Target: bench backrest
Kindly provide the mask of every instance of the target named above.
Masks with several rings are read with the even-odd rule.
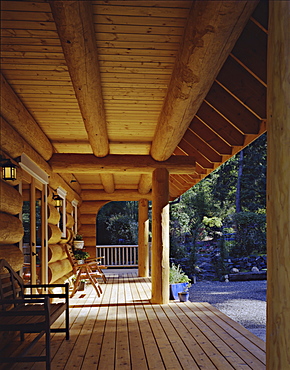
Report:
[[[3,300],[16,299],[23,298],[23,292],[24,290],[23,285],[23,281],[21,278],[13,269],[5,259],[0,259],[0,299]],[[0,310],[7,309],[6,305],[0,305]]]

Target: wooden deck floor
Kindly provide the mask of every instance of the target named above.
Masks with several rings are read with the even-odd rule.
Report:
[[[150,305],[150,279],[139,278],[130,274],[121,276],[116,274],[108,273],[109,279],[107,284],[101,284],[103,291],[102,297],[98,298],[91,286],[87,286],[85,292],[78,292],[70,301],[71,339],[66,341],[63,334],[59,333],[52,334],[52,369],[78,369],[87,370],[100,369],[104,370],[117,369],[131,369],[135,370],[156,369],[191,369],[203,369],[207,370],[216,369],[224,370],[231,369],[265,369],[265,343],[260,339],[207,303],[186,303],[172,302],[167,305]],[[40,363],[34,365],[22,363],[8,369],[45,369],[44,364]],[[44,341],[38,344],[33,351],[39,353],[44,350]],[[56,325],[62,324],[60,319]]]

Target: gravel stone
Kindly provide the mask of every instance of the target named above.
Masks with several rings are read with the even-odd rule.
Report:
[[[266,339],[266,298],[267,280],[258,280],[256,281],[239,281],[231,282],[207,281],[199,281],[189,289],[190,295],[189,299],[193,302],[207,302],[209,303],[234,320],[265,341]]]

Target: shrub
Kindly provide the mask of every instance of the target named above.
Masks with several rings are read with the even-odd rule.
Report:
[[[170,284],[182,283],[186,282],[190,283],[191,280],[189,278],[183,271],[180,266],[180,265],[175,266],[174,262],[170,268],[169,281]]]

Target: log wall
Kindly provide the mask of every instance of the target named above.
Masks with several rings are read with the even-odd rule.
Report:
[[[22,223],[17,215],[22,211],[23,199],[17,189],[7,182],[1,180],[0,183],[0,258],[5,258],[15,271],[19,271],[22,267],[24,261],[23,254],[16,243],[20,242],[24,233]]]

